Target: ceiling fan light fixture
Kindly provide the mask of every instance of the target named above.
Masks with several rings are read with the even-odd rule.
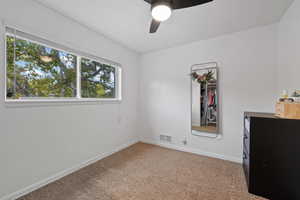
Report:
[[[170,17],[172,13],[172,9],[170,5],[166,3],[159,3],[161,4],[156,4],[152,6],[151,12],[153,19],[155,19],[157,21],[161,22],[166,21],[169,17],[170,19]]]

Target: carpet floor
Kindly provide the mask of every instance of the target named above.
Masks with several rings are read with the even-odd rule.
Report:
[[[241,165],[226,161],[188,153],[181,152],[143,143],[138,143],[126,149],[106,158],[48,185],[21,198],[18,200],[256,200],[264,200],[262,198],[251,195],[247,193],[246,184]]]

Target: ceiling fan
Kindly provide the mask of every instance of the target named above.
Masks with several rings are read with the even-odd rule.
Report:
[[[195,6],[207,3],[212,1],[214,0],[143,0],[145,1],[150,4],[151,4],[151,8],[152,20],[150,28],[150,33],[155,33],[158,29],[160,25],[161,22],[165,21],[171,16],[172,12],[172,10],[181,9]]]

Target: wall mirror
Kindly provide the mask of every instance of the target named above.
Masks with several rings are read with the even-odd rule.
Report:
[[[201,64],[193,65],[191,69],[191,122],[191,126],[192,134],[202,136],[210,137],[214,138],[218,137],[219,133],[219,107],[218,94],[219,90],[218,83],[218,68],[217,63],[207,63]]]

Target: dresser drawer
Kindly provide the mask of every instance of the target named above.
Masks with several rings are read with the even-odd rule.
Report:
[[[243,146],[244,150],[246,150],[249,154],[250,152],[250,133],[245,129],[244,128],[243,142]]]
[[[244,149],[243,154],[243,167],[247,183],[248,187],[249,185],[249,163],[250,165],[249,160],[249,156],[248,151],[247,153]]]
[[[249,134],[250,132],[250,126],[251,118],[247,116],[244,116],[244,128]]]

